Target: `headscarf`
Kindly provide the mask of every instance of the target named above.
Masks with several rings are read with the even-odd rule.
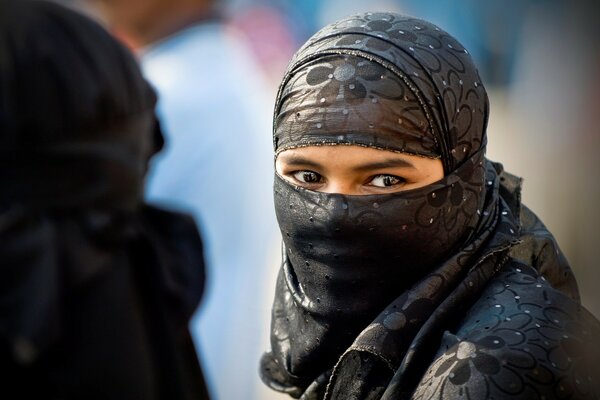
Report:
[[[202,246],[195,224],[189,217],[153,208],[143,203],[143,185],[149,159],[163,144],[154,110],[156,95],[143,77],[132,55],[99,25],[80,15],[48,1],[2,1],[0,7],[0,263],[0,369],[10,372],[5,391],[17,386],[24,397],[43,395],[49,398],[161,398],[205,398],[206,391],[187,329],[188,322],[201,297],[204,279]]]
[[[339,21],[326,27],[312,37],[294,56],[284,76],[276,101],[274,123],[274,143],[277,153],[289,148],[319,144],[356,144],[422,155],[442,159],[445,172],[450,173],[485,145],[485,135],[489,112],[487,94],[468,51],[452,36],[426,21],[392,14],[368,13]]]
[[[0,124],[2,131],[0,139],[0,181],[2,185],[0,204],[22,204],[34,207],[96,207],[130,209],[138,205],[142,197],[143,181],[149,157],[161,148],[160,138],[152,133],[157,123],[153,112],[156,98],[153,90],[143,78],[133,58],[125,48],[109,36],[101,27],[51,4],[2,1],[0,48]]]
[[[270,387],[304,399],[371,398],[404,398],[411,395],[438,349],[443,332],[477,297],[508,258],[508,250],[520,242],[519,207],[512,207],[501,195],[505,173],[485,159],[486,129],[489,112],[487,94],[468,51],[452,36],[427,21],[390,13],[366,13],[341,20],[317,32],[294,56],[284,76],[276,100],[274,118],[274,145],[276,154],[302,146],[353,145],[442,159],[445,178],[426,187],[384,195],[354,196],[314,192],[275,177],[275,205],[283,239],[283,261],[277,283],[272,322],[271,340],[272,350],[262,358],[261,377]]]

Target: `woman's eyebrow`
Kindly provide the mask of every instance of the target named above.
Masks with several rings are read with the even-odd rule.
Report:
[[[381,169],[394,167],[415,168],[411,162],[407,160],[398,158],[399,159],[393,159],[383,160],[375,162],[370,163],[362,164],[353,168],[356,171],[362,172],[377,169]]]
[[[287,156],[283,158],[283,161],[289,166],[302,166],[321,167],[321,164],[306,158],[301,157],[303,156],[294,155],[290,155],[292,156]]]

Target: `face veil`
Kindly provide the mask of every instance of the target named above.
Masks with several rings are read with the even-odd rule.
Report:
[[[285,74],[277,96],[274,119],[274,145],[276,154],[299,147],[331,145],[354,145],[441,159],[446,174],[443,179],[425,187],[386,195],[353,196],[321,193],[297,187],[279,176],[275,176],[275,207],[283,239],[283,262],[278,281],[272,321],[272,351],[262,359],[262,378],[271,387],[295,395],[333,396],[336,381],[348,368],[338,367],[351,345],[372,349],[368,353],[375,361],[368,363],[377,376],[385,376],[396,369],[406,354],[411,341],[442,299],[467,272],[469,263],[498,224],[499,213],[497,176],[485,158],[486,128],[488,113],[487,95],[468,52],[450,35],[425,21],[390,13],[368,13],[340,21],[321,30],[296,53]],[[403,327],[394,335],[370,329],[370,322],[386,319],[389,326]],[[395,347],[380,348],[381,343],[392,341],[399,345]]]

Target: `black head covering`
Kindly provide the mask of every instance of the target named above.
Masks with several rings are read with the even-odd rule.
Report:
[[[133,208],[141,201],[146,162],[160,144],[153,132],[155,126],[154,107],[156,98],[152,89],[142,76],[131,54],[97,25],[51,4],[3,1],[0,28],[0,181],[3,189],[0,195],[0,203],[18,203],[39,207],[59,207],[88,206],[118,208]]]
[[[507,263],[507,251],[520,241],[518,179],[508,202],[500,195],[507,175],[499,176],[501,169],[485,159],[488,97],[468,52],[454,37],[426,21],[391,13],[368,13],[340,20],[316,33],[295,55],[284,76],[276,101],[274,120],[274,145],[276,153],[303,146],[356,145],[441,159],[446,177],[423,188],[383,195],[353,196],[317,192],[297,187],[277,175],[275,179],[275,207],[283,238],[283,262],[277,284],[272,320],[271,351],[262,358],[261,376],[270,387],[304,399],[403,398],[411,395],[439,347],[444,330],[456,322],[499,269]]]
[[[277,152],[293,147],[326,143],[358,144],[411,153],[442,159],[446,173],[450,172],[484,146],[488,113],[488,98],[477,71],[467,50],[454,38],[434,25],[425,21],[394,14],[368,13],[339,21],[326,27],[312,37],[294,56],[283,79],[276,102],[274,126],[274,142]]]
[[[192,218],[152,208],[142,203],[143,181],[149,159],[163,143],[154,114],[155,96],[130,53],[95,22],[51,2],[1,0],[0,11],[0,369],[3,373],[3,393],[18,394],[24,398],[92,398],[196,399],[208,396],[186,325],[201,296],[204,276],[201,241]]]

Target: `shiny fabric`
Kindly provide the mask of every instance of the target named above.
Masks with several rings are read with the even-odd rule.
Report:
[[[351,144],[421,155],[432,158],[440,158],[440,147],[420,104],[420,98],[411,90],[412,84],[408,84],[394,73],[376,62],[360,57],[345,54],[321,57],[304,65],[295,72],[285,86],[281,95],[281,102],[276,122],[275,139],[278,153],[287,149],[312,145],[335,144]]]
[[[427,270],[455,252],[457,243],[463,243],[476,229],[481,214],[478,189],[484,173],[483,154],[479,153],[472,161],[463,165],[457,172],[436,183],[422,188],[385,195],[352,196],[322,193],[293,186],[280,177],[276,177],[275,190],[275,205],[289,264],[289,275],[294,278],[287,284],[296,286],[303,306],[313,314],[334,315],[351,319],[359,315],[371,314],[390,302],[403,284],[410,285]],[[485,212],[487,216],[495,210],[493,201]],[[360,238],[360,247],[355,244],[356,238]]]
[[[388,195],[350,196],[312,192],[275,177],[276,210],[283,238],[283,261],[277,284],[272,316],[271,349],[261,360],[261,377],[271,388],[305,399],[404,399],[583,398],[597,398],[600,392],[591,366],[600,359],[600,349],[591,339],[600,333],[600,323],[580,305],[574,277],[553,238],[537,218],[520,203],[520,180],[484,158],[488,109],[487,96],[467,51],[451,36],[425,21],[388,13],[368,13],[336,22],[316,34],[296,54],[283,80],[275,108],[274,143],[276,152],[303,146],[352,144],[442,158],[446,178],[427,187]],[[362,83],[365,95],[360,101],[346,95],[349,83],[336,83],[336,68],[360,64],[364,60],[388,71],[379,77],[396,76],[411,93],[412,98],[382,99],[372,93],[383,84],[376,79],[366,79],[356,67],[354,90]],[[389,124],[416,101],[421,108],[411,113],[426,117],[427,128],[405,131]],[[335,88],[323,96],[324,87],[311,85],[310,74],[318,68]],[[344,115],[360,115],[367,125],[349,121]],[[384,113],[379,107],[383,104],[392,111]],[[335,72],[325,76],[326,67]]]
[[[294,56],[283,78],[276,101],[274,121],[274,144],[277,152],[286,148],[319,143],[354,143],[351,139],[337,137],[348,129],[350,133],[362,137],[358,143],[403,151],[409,146],[408,152],[442,158],[446,172],[451,172],[485,143],[484,134],[488,119],[489,107],[486,91],[468,52],[455,38],[434,25],[422,20],[391,13],[366,13],[341,20],[324,28],[307,41]],[[423,116],[427,121],[426,133],[415,140],[414,129],[404,129],[398,119],[407,113],[420,129]],[[336,72],[340,70],[352,70],[352,74]],[[384,139],[386,144],[379,146],[377,141]],[[377,134],[368,134],[375,129]]]
[[[0,1],[0,303],[0,368],[3,392],[10,397],[61,399],[205,399],[207,394],[187,325],[201,298],[204,280],[202,243],[192,218],[144,205],[142,198],[148,160],[163,144],[154,112],[155,94],[143,78],[131,54],[97,24],[80,15],[47,1]]]

